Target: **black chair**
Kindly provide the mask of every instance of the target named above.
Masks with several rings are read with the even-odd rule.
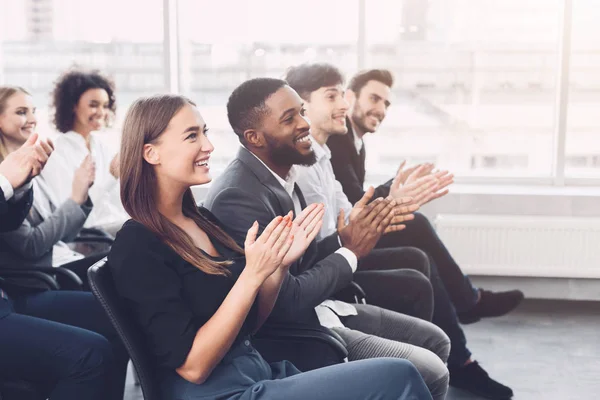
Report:
[[[32,266],[26,267],[4,268],[0,269],[0,278],[3,278],[4,284],[10,286],[10,278],[26,278],[34,280],[45,285],[48,290],[60,290],[61,288],[58,280],[59,276],[61,280],[69,282],[69,285],[73,287],[71,290],[81,290],[83,283],[79,277],[71,270],[61,267]]]
[[[72,281],[74,285],[81,285],[82,283],[78,276],[71,271],[60,267],[56,268],[50,267],[23,267],[14,269],[4,268],[0,270],[0,280],[3,288],[10,287],[10,278],[17,277],[31,279],[43,284],[50,290],[59,290],[60,286],[56,279],[57,275],[61,276]],[[47,389],[36,387],[36,385],[30,382],[22,380],[17,380],[0,377],[0,400],[45,400],[48,396]]]
[[[82,240],[96,240],[98,239],[103,240],[107,240],[107,242],[111,243],[115,240],[113,236],[107,232],[99,228],[82,228],[79,233],[75,240],[75,241]]]
[[[285,360],[292,362],[300,371],[307,371],[347,361],[348,354],[345,341],[335,332],[322,326],[310,326],[294,324],[279,324],[267,323],[253,336],[253,344],[265,360],[269,362],[275,362]]]
[[[365,292],[359,284],[353,281],[351,281],[349,285],[337,292],[334,296],[336,299],[350,303],[353,302],[357,304],[367,304],[367,297]]]
[[[160,400],[160,393],[155,376],[155,372],[150,354],[146,346],[146,340],[130,313],[120,300],[120,298],[115,288],[111,272],[108,264],[105,258],[94,264],[88,271],[88,278],[93,294],[97,298],[108,315],[114,327],[124,344],[129,354],[136,371],[142,391],[145,400]]]

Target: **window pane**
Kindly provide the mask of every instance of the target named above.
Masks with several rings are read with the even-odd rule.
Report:
[[[112,145],[118,146],[118,134],[124,115],[131,102],[140,96],[164,91],[162,0],[104,0],[101,4],[87,0],[27,0],[23,1],[4,2],[0,20],[0,84],[23,86],[32,94],[38,110],[38,131],[44,135],[51,135],[53,131],[48,114],[50,95],[57,77],[65,70],[75,65],[91,69],[98,69],[115,80],[118,111],[112,132],[107,132],[106,138]],[[143,9],[143,18],[133,18],[139,14]]]
[[[600,11],[597,0],[579,0],[573,1],[572,20],[572,38],[570,68],[570,85],[567,124],[566,159],[566,176],[600,178],[600,65],[600,25],[598,21],[600,17]]]
[[[356,53],[358,6],[357,0],[305,0],[301,2],[284,0],[180,0],[180,40],[181,60],[180,73],[183,92],[197,103],[204,118],[210,128],[210,137],[216,147],[211,159],[211,167],[215,176],[224,168],[237,152],[239,143],[228,122],[225,108],[228,97],[236,86],[248,79],[255,77],[283,77],[288,67],[308,61],[333,63],[344,72],[354,71],[356,64]]]
[[[404,158],[412,163],[431,161],[462,176],[549,176],[551,171],[559,20],[560,0],[405,0],[401,1],[369,0],[367,4],[367,34],[369,67],[391,69],[395,76],[394,100],[380,130],[367,139],[369,168],[374,174],[389,177]]]

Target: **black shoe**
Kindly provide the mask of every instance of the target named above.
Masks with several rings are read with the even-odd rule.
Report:
[[[508,387],[501,384],[490,378],[487,372],[475,361],[463,367],[449,367],[450,377],[450,386],[468,391],[479,396],[494,400],[504,400],[511,399],[513,395],[513,391]]]
[[[463,324],[468,324],[476,322],[485,317],[496,317],[504,315],[508,313],[517,307],[521,303],[524,298],[523,292],[519,290],[515,290],[503,292],[494,292],[480,289],[480,299],[477,303],[471,310],[464,312],[458,314],[459,321]]]

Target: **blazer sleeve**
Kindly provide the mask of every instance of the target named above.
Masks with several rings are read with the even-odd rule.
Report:
[[[364,190],[352,164],[351,154],[350,151],[356,151],[353,149],[348,149],[344,148],[343,143],[330,139],[328,144],[332,150],[331,163],[336,179],[341,184],[343,191],[346,195],[351,203],[354,204],[364,195]]]
[[[26,259],[37,259],[49,252],[56,243],[62,240],[68,241],[78,234],[91,210],[90,206],[80,206],[72,200],[68,199],[48,218],[34,227],[26,218],[17,229],[11,232],[0,234],[0,238],[15,252]]]
[[[319,261],[325,258],[336,251],[341,247],[338,233],[337,231],[317,242],[317,252],[315,261]]]
[[[352,144],[344,141],[345,138],[339,137],[333,137],[327,142],[332,151],[331,164],[337,181],[341,184],[343,191],[352,205],[361,199],[365,192],[363,185],[361,184],[353,166],[353,161],[351,155],[355,150]],[[389,181],[376,187],[372,200],[381,197],[388,197],[392,181],[390,179]]]
[[[0,189],[0,232],[5,232],[12,231],[20,227],[23,223],[32,206],[33,196],[33,190],[31,189],[21,198],[15,202],[5,200],[3,192]]]
[[[393,179],[390,179],[390,180],[383,184],[376,187],[375,186],[374,194],[371,200],[371,201],[380,197],[384,198],[388,196],[390,192],[391,184],[392,186]]]
[[[338,254],[330,254],[326,257],[311,265],[295,276],[289,273],[285,277],[276,303],[271,313],[271,317],[279,320],[286,319],[294,320],[297,316],[312,310],[316,306],[328,298],[334,293],[348,284],[352,279],[352,270],[344,257]],[[259,197],[236,187],[231,187],[220,191],[212,200],[209,210],[220,220],[228,234],[232,236],[239,245],[243,246],[247,231],[256,220],[259,224],[261,232],[275,216],[269,210]]]

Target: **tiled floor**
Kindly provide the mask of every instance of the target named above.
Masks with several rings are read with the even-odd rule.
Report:
[[[513,388],[516,400],[600,400],[600,303],[537,301],[526,301],[521,307],[510,315],[502,318],[486,320],[465,327],[469,346],[475,357],[494,378]],[[133,385],[131,375],[128,380],[126,400],[142,400],[141,390]],[[448,400],[474,400],[479,398],[451,389]]]

